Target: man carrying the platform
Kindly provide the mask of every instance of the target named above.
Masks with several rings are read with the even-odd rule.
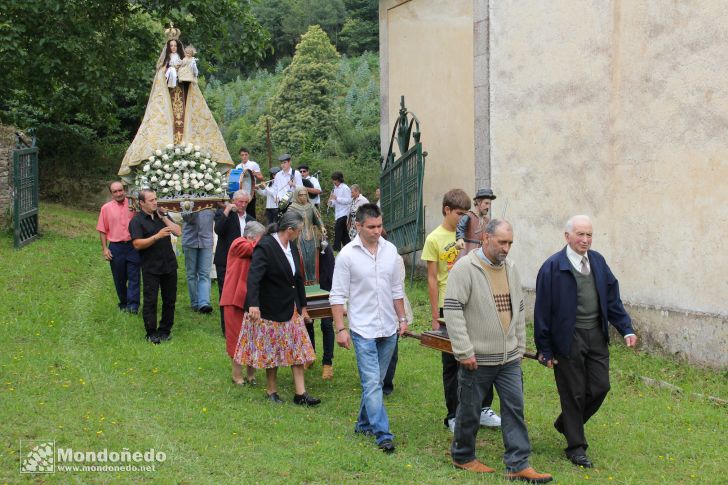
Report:
[[[521,360],[525,351],[525,305],[521,282],[515,266],[507,257],[513,242],[513,231],[510,223],[501,219],[492,219],[485,228],[482,248],[471,252],[456,263],[449,275],[444,305],[444,311],[453,353],[460,365],[458,371],[459,398],[451,454],[454,466],[476,473],[491,473],[495,470],[478,461],[475,454],[476,438],[480,424],[481,406],[484,395],[494,384],[499,394],[502,414],[502,436],[505,449],[503,460],[506,466],[506,479],[526,481],[530,483],[543,483],[552,481],[551,475],[538,473],[529,464],[531,447],[525,422]]]
[[[357,211],[356,218],[358,234],[351,243],[345,246],[338,255],[334,271],[333,283],[329,298],[335,323],[337,344],[347,349],[354,346],[362,390],[362,397],[355,432],[374,436],[379,449],[386,453],[394,453],[393,435],[390,431],[388,417],[383,400],[383,381],[398,337],[409,328],[404,307],[404,291],[400,275],[399,256],[395,246],[381,237],[382,229],[382,217],[379,208],[373,204],[365,204]],[[348,301],[349,331],[344,324],[344,304]]]
[[[225,279],[228,253],[230,247],[235,240],[243,235],[246,222],[256,220],[247,213],[246,210],[252,196],[243,190],[238,190],[233,194],[232,203],[225,203],[225,208],[217,208],[214,218],[214,230],[218,237],[213,263],[215,264],[219,295],[221,298]],[[225,333],[225,326],[224,311],[220,308],[221,324],[221,329],[224,336]]]
[[[104,257],[109,262],[119,302],[118,306],[120,311],[137,314],[140,303],[140,257],[138,252],[133,246],[129,230],[129,223],[136,214],[130,210],[125,190],[121,182],[115,181],[108,186],[112,196],[112,200],[103,205],[100,212],[96,229],[99,233]]]
[[[492,202],[496,197],[490,188],[480,188],[476,193],[473,199],[474,204],[473,208],[460,218],[456,228],[456,244],[459,251],[456,261],[464,257],[473,250],[481,247],[484,230],[490,219],[489,214]],[[482,404],[481,421],[481,426],[494,427],[499,427],[501,423],[501,419],[492,409],[492,404],[494,395],[492,385],[485,396]]]
[[[155,344],[169,340],[174,321],[177,285],[177,261],[170,239],[170,235],[181,236],[181,227],[174,223],[165,211],[158,209],[156,193],[148,189],[142,189],[138,196],[141,209],[129,223],[129,231],[134,248],[140,252],[143,281],[143,316],[147,340]],[[162,298],[162,316],[157,327],[157,300],[160,289]]]

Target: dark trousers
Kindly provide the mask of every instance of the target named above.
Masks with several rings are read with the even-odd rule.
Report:
[[[517,472],[529,467],[528,459],[531,451],[531,447],[524,416],[524,406],[522,373],[519,359],[501,365],[491,366],[480,366],[475,370],[468,370],[463,367],[459,367],[459,402],[451,451],[452,461],[463,464],[476,459],[475,449],[477,433],[480,426],[481,403],[486,392],[491,392],[494,384],[500,396],[502,422],[502,437],[505,449],[503,458],[507,472]]]
[[[447,414],[443,422],[447,428],[449,420],[455,418],[458,405],[458,375],[459,363],[452,354],[443,352],[441,355],[442,365],[442,378]],[[483,397],[482,404],[482,408],[491,407],[494,398],[493,385],[491,385]],[[444,317],[444,311],[440,307],[440,318]]]
[[[216,272],[217,284],[219,292],[219,298],[221,299],[224,283],[226,271],[226,265],[221,265],[215,264]],[[225,320],[224,313],[223,309],[219,307],[220,311],[221,328],[223,336],[225,336]],[[219,299],[218,302],[219,305]]]
[[[592,329],[576,329],[569,356],[555,355],[559,365],[554,366],[554,373],[562,411],[553,425],[565,435],[567,443],[566,456],[584,455],[588,446],[584,431],[584,425],[599,409],[610,389],[609,376],[609,354],[606,339],[599,327]]]
[[[347,221],[347,216],[343,216],[335,220],[334,241],[333,250],[338,251],[342,248],[341,247],[349,243],[350,239],[346,225]]]
[[[153,274],[146,271],[142,271],[143,277],[143,319],[147,335],[169,335],[174,323],[174,317],[177,287],[177,269],[167,274]],[[157,328],[157,308],[158,292],[161,292],[162,301],[162,315]]]
[[[140,304],[140,257],[138,251],[134,249],[131,242],[109,242],[109,249],[112,255],[110,266],[119,302],[118,306],[122,310],[130,310],[136,312]]]
[[[266,216],[267,224],[269,225],[275,223],[277,220],[278,209],[276,208],[266,208],[265,212]]]
[[[395,345],[394,349],[383,383],[383,391],[384,395],[388,395],[392,393],[394,389],[393,381],[396,371],[397,364],[398,360],[398,335],[397,338],[397,342]]]
[[[255,190],[251,196],[250,201],[246,207],[246,213],[248,214],[255,219],[256,217],[257,219],[256,212],[256,201]]]
[[[332,365],[335,337],[333,327],[333,318],[322,318],[320,324],[322,335],[324,349],[323,350],[322,365]],[[315,352],[315,336],[314,321],[306,323],[306,329]]]

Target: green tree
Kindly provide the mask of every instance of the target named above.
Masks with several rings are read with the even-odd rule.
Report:
[[[345,51],[348,55],[353,56],[359,55],[365,51],[377,52],[379,47],[378,30],[379,26],[378,7],[378,0],[344,0],[347,16],[339,35],[340,50]]]
[[[145,106],[157,56],[163,43],[163,24],[171,20],[183,30],[183,40],[193,39],[201,52],[201,68],[213,71],[228,62],[245,62],[254,64],[264,57],[269,35],[258,25],[247,5],[237,0],[217,0],[213,3],[202,0],[110,0],[102,3],[97,0],[4,0],[0,12],[0,59],[4,60],[0,75],[3,94],[0,98],[0,120],[23,127],[50,125],[56,130],[64,126],[102,137],[130,137],[137,127]]]
[[[296,45],[300,40],[301,36],[312,25],[319,25],[333,39],[335,46],[347,14],[344,0],[259,0],[252,5],[252,11],[262,26],[270,33],[275,52],[265,62],[265,66],[272,67],[282,58],[290,57],[294,54]]]
[[[327,35],[318,25],[314,25],[303,35],[291,64],[283,71],[283,78],[272,103],[272,119],[271,136],[275,145],[292,152],[298,152],[318,149],[328,137],[336,121],[335,99],[339,91],[339,85],[336,79],[339,55]]]

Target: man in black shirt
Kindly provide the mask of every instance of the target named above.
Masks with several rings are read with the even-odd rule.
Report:
[[[154,190],[142,189],[138,196],[141,209],[129,223],[129,230],[134,248],[140,252],[143,283],[143,316],[147,340],[156,344],[170,339],[170,334],[174,321],[177,284],[177,261],[171,242],[170,235],[181,236],[181,228],[170,219],[165,212],[157,208],[157,198]],[[162,297],[162,316],[157,329],[157,299],[160,288]]]

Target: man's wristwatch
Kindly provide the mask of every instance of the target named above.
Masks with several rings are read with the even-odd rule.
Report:
[[[406,317],[399,317],[398,320],[401,323],[406,323],[408,321]]]
[[[340,334],[339,333],[346,330],[346,327],[342,328],[336,331],[336,334]]]

